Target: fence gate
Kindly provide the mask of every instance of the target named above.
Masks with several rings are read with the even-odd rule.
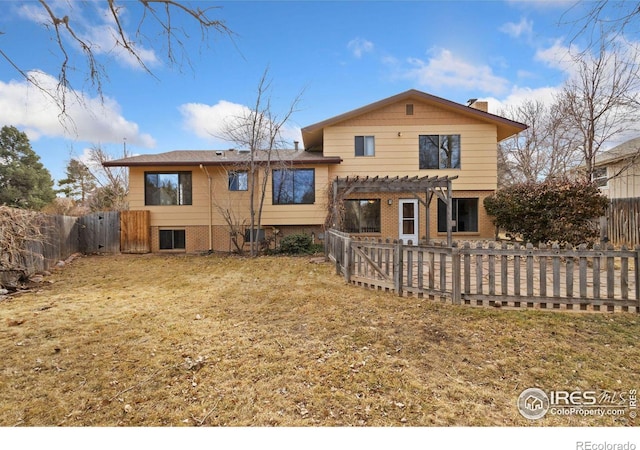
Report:
[[[123,253],[148,253],[151,251],[150,232],[150,211],[146,210],[139,211],[120,211],[120,251]]]
[[[79,234],[80,245],[79,250],[83,253],[118,253],[120,249],[119,238],[119,227],[118,227],[120,212],[116,211],[108,211],[104,212],[99,212],[80,217],[78,223],[80,227]]]

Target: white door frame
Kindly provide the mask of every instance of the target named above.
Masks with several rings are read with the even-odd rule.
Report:
[[[399,199],[399,237],[405,245],[410,239],[414,245],[417,245],[419,240],[419,211],[418,209],[419,203],[417,199]],[[404,204],[412,204],[413,217],[404,217]],[[413,221],[413,233],[404,233],[404,229],[405,222],[410,222]],[[409,229],[411,228],[411,224],[407,224]]]

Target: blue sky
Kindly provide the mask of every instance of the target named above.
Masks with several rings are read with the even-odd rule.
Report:
[[[57,13],[70,15],[70,22],[85,36],[91,36],[109,79],[104,80],[102,101],[86,80],[83,63],[73,48],[69,49],[74,69],[69,74],[81,104],[71,101],[67,110],[74,126],[62,126],[57,108],[33,87],[29,87],[14,67],[0,57],[0,125],[13,125],[29,134],[32,146],[56,180],[62,178],[69,158],[82,156],[87,148],[97,144],[115,156],[121,155],[125,138],[128,151],[135,154],[163,152],[178,149],[224,149],[234,146],[213,137],[224,116],[234,115],[254,102],[258,83],[267,66],[272,84],[272,111],[283,115],[295,97],[302,92],[301,101],[286,133],[289,140],[299,139],[300,128],[409,89],[416,89],[464,104],[470,97],[489,100],[491,113],[525,98],[550,99],[572,70],[565,57],[571,40],[575,30],[570,22],[587,6],[555,1],[274,1],[195,2],[199,7],[220,6],[212,16],[221,19],[235,34],[232,39],[212,33],[207,43],[202,43],[198,29],[191,27],[184,41],[191,63],[176,67],[168,64],[163,40],[155,40],[156,29],[147,29],[147,39],[138,43],[153,77],[110,46],[111,26],[100,12],[107,2],[76,3],[71,12],[67,0],[50,0]],[[0,49],[25,71],[37,71],[43,83],[51,83],[58,75],[60,56],[48,30],[41,25],[42,8],[34,1],[2,1]],[[135,37],[136,18],[139,8],[134,1],[122,2],[121,18],[130,36]]]

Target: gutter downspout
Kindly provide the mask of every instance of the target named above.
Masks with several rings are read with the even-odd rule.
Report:
[[[209,254],[213,253],[213,247],[212,243],[213,239],[212,232],[212,180],[210,175],[207,169],[201,163],[199,166],[202,171],[206,174],[208,181],[208,194],[209,200],[208,204],[209,212],[209,248],[208,252]]]

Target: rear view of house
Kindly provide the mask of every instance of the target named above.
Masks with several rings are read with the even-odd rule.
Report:
[[[303,149],[278,150],[269,156],[265,151],[254,154],[255,162],[265,165],[270,160],[260,235],[276,243],[285,235],[302,231],[320,239],[327,224],[360,236],[410,240],[447,238],[491,238],[494,229],[481,202],[497,188],[497,143],[522,131],[526,126],[489,113],[485,102],[463,105],[415,90],[410,90],[311,125],[302,129]],[[247,169],[248,151],[175,151],[153,155],[143,155],[112,161],[105,165],[130,167],[129,209],[149,211],[150,251],[233,251],[240,242],[238,232],[248,229],[251,173]],[[260,183],[265,177],[264,171],[258,171],[252,181]]]

